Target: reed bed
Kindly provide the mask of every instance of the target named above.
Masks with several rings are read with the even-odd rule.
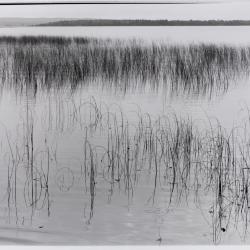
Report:
[[[250,48],[210,45],[197,45],[179,46],[159,44],[143,44],[137,41],[128,42],[80,38],[40,37],[0,37],[0,78],[2,87],[14,89],[19,94],[25,94],[27,100],[23,116],[22,126],[18,128],[18,138],[14,139],[7,133],[5,140],[8,146],[7,152],[1,156],[7,169],[6,200],[9,213],[9,222],[13,217],[17,225],[24,224],[20,208],[24,206],[29,209],[31,222],[38,211],[45,210],[48,216],[52,215],[51,196],[56,174],[56,184],[60,191],[68,193],[74,185],[75,177],[70,167],[64,168],[60,166],[57,153],[57,148],[49,144],[48,133],[55,131],[62,135],[67,129],[73,134],[75,128],[81,132],[82,140],[82,151],[79,168],[79,174],[83,192],[89,194],[89,215],[86,223],[90,223],[94,216],[96,191],[98,186],[98,178],[102,178],[109,187],[110,200],[115,189],[123,191],[130,202],[143,175],[148,172],[152,178],[152,192],[148,195],[153,204],[161,187],[168,190],[168,204],[166,209],[178,205],[183,199],[188,200],[194,195],[197,206],[200,198],[209,195],[213,198],[207,213],[211,217],[210,224],[213,235],[213,242],[217,243],[228,229],[243,224],[244,235],[248,232],[250,160],[249,125],[248,121],[238,129],[234,128],[229,134],[219,124],[208,126],[200,131],[191,119],[184,119],[175,115],[154,118],[137,110],[134,112],[138,118],[131,123],[120,107],[116,104],[116,111],[104,104],[100,104],[93,98],[76,103],[73,97],[70,103],[63,100],[55,101],[55,110],[49,105],[41,120],[46,135],[39,147],[36,132],[38,120],[28,102],[30,91],[36,97],[38,91],[52,92],[66,89],[75,90],[80,87],[92,84],[125,92],[136,89],[167,90],[172,95],[183,93],[193,96],[211,96],[214,92],[227,91],[230,83],[249,74]],[[25,180],[18,179],[19,173],[24,173]]]
[[[0,75],[1,83],[7,85],[15,87],[17,91],[22,91],[26,85],[36,93],[37,89],[56,89],[67,86],[74,90],[79,86],[91,86],[95,84],[101,87],[125,93],[132,90],[142,90],[149,89],[153,91],[163,90],[170,96],[184,94],[194,97],[201,96],[211,96],[215,94],[226,92],[230,84],[249,74],[249,61],[250,49],[223,45],[204,44],[183,46],[157,43],[145,44],[139,41],[101,40],[89,38],[33,37],[0,37],[0,62],[1,68]]]
[[[132,200],[137,188],[141,182],[141,177],[148,173],[152,178],[152,192],[147,195],[154,205],[155,199],[162,188],[168,191],[168,204],[166,209],[176,207],[184,200],[188,201],[194,197],[194,201],[199,207],[199,200],[207,195],[211,195],[211,203],[206,212],[210,217],[210,224],[213,235],[213,242],[218,243],[225,232],[232,228],[242,224],[245,237],[248,231],[249,201],[249,169],[250,159],[249,136],[244,136],[235,128],[229,134],[218,124],[201,130],[197,128],[192,120],[183,119],[176,116],[162,116],[153,119],[150,115],[135,111],[138,117],[133,123],[129,122],[122,110],[115,112],[110,108],[103,105],[98,105],[96,99],[90,98],[69,111],[74,114],[70,129],[75,121],[75,129],[82,130],[82,155],[79,170],[83,191],[89,195],[89,215],[86,223],[91,223],[94,213],[96,190],[100,178],[102,178],[110,188],[109,200],[117,189],[127,195],[128,201]],[[34,119],[30,111],[18,144],[9,140],[9,150],[4,157],[8,160],[7,204],[11,215],[15,211],[14,216],[16,223],[20,223],[19,207],[21,203],[19,198],[23,196],[26,206],[30,211],[32,219],[38,211],[46,209],[49,217],[53,210],[50,199],[55,172],[62,173],[55,179],[61,192],[68,192],[72,188],[74,176],[71,169],[62,168],[58,163],[56,150],[50,145],[46,139],[42,148],[36,147],[34,140],[35,134]],[[54,130],[53,123],[58,124],[58,120],[51,120],[43,118],[44,122],[43,126],[46,131]],[[18,173],[25,171],[26,181],[17,180]],[[243,127],[239,128],[243,134],[249,133],[247,122]],[[69,127],[60,126],[62,135]],[[17,189],[19,185],[23,185],[23,194]],[[66,178],[70,178],[70,184],[66,185]],[[71,113],[64,114],[64,116],[73,117]],[[46,116],[54,116],[45,111]],[[85,117],[81,110],[85,109]]]
[[[158,191],[163,187],[168,189],[169,199],[168,207],[177,206],[183,199],[188,200],[194,196],[198,207],[199,200],[208,194],[212,197],[211,207],[206,212],[211,215],[211,226],[213,234],[213,242],[218,243],[225,232],[234,227],[243,224],[244,238],[248,233],[249,199],[249,170],[250,159],[249,136],[245,136],[250,131],[246,127],[234,128],[229,134],[218,124],[206,129],[199,130],[191,120],[182,119],[175,116],[161,117],[153,119],[147,114],[138,113],[138,119],[134,124],[128,123],[123,113],[115,115],[111,111],[103,112],[96,108],[99,118],[94,130],[98,131],[101,126],[102,133],[106,135],[105,140],[101,146],[92,142],[92,148],[96,153],[92,152],[89,156],[93,162],[92,156],[95,155],[96,172],[102,173],[104,179],[109,183],[111,191],[116,187],[120,189],[122,187],[129,197],[133,197],[134,193],[142,175],[148,172],[153,178],[152,192],[149,196],[153,203]],[[92,132],[92,136],[85,134],[85,140],[91,142],[94,136],[93,126],[89,125],[84,128]],[[92,163],[85,169],[92,169]],[[93,99],[92,104],[97,107]],[[85,153],[84,159],[88,158]]]

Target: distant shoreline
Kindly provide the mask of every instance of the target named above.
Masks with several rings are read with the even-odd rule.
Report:
[[[218,20],[209,20],[205,21],[197,20],[189,20],[185,21],[181,20],[124,20],[104,19],[85,19],[81,20],[66,20],[44,23],[32,25],[35,26],[250,26],[250,20],[232,20],[228,21]]]

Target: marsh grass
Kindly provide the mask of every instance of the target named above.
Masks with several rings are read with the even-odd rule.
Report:
[[[226,92],[231,82],[249,74],[250,48],[210,45],[198,45],[180,46],[157,44],[142,44],[136,41],[128,42],[77,38],[43,37],[0,37],[0,74],[2,87],[14,89],[18,94],[24,94],[26,98],[26,107],[24,111],[22,136],[17,140],[10,140],[8,133],[6,138],[8,149],[5,155],[7,170],[6,200],[10,218],[14,207],[16,224],[21,223],[21,196],[25,205],[31,211],[31,221],[38,210],[46,210],[48,217],[54,212],[51,204],[52,176],[57,170],[61,175],[56,179],[60,191],[69,193],[74,184],[72,170],[58,166],[57,153],[49,144],[46,136],[42,149],[37,146],[36,123],[40,120],[35,118],[34,110],[30,109],[28,101],[30,92],[34,99],[39,91],[49,93],[54,91],[59,93],[65,89],[75,90],[79,87],[97,84],[104,88],[119,90],[125,93],[131,90],[148,88],[156,91],[161,88],[170,91],[170,95],[178,95],[182,93],[193,96],[211,96],[215,92]],[[73,99],[69,102],[54,98],[49,104],[41,119],[45,132],[56,131],[62,134],[69,129],[72,134],[75,127],[81,131],[83,148],[79,172],[83,191],[89,195],[89,215],[87,221],[89,225],[94,217],[94,207],[99,178],[103,179],[109,187],[109,201],[117,189],[125,194],[129,202],[132,200],[142,176],[146,173],[152,176],[152,191],[147,195],[154,206],[158,194],[164,187],[168,192],[167,212],[170,207],[177,206],[184,200],[188,202],[193,193],[197,205],[204,195],[210,194],[212,198],[211,208],[207,208],[213,235],[213,242],[217,243],[230,228],[242,224],[245,236],[248,229],[250,160],[249,125],[247,121],[238,129],[243,131],[243,136],[239,136],[236,127],[229,134],[218,124],[214,125],[208,120],[209,125],[204,130],[199,130],[191,119],[186,119],[172,115],[154,118],[148,114],[144,114],[139,110],[134,110],[137,120],[130,122],[118,104],[115,111],[108,105],[100,104],[93,98],[76,103]],[[23,170],[26,178],[24,182],[16,178]],[[66,182],[66,175],[70,176],[69,186]],[[22,193],[17,191],[22,184]]]
[[[213,234],[213,242],[218,243],[225,233],[233,228],[237,230],[243,225],[243,237],[247,237],[248,227],[249,199],[249,165],[250,159],[249,136],[249,125],[247,119],[241,127],[235,128],[228,132],[218,122],[212,123],[210,119],[204,129],[199,129],[191,119],[181,118],[174,115],[153,117],[147,113],[143,114],[139,109],[134,111],[137,118],[133,122],[129,121],[126,115],[118,105],[106,106],[97,102],[94,98],[82,101],[78,104],[73,103],[74,109],[61,109],[67,112],[62,116],[74,118],[69,124],[77,129],[82,130],[83,142],[83,158],[80,171],[84,189],[90,196],[90,213],[88,222],[89,224],[93,216],[95,195],[98,178],[102,177],[110,187],[108,192],[109,202],[116,190],[123,191],[127,195],[128,201],[132,200],[141,181],[141,177],[148,173],[152,178],[150,184],[153,191],[147,195],[153,206],[156,198],[163,188],[168,191],[168,201],[167,210],[181,204],[184,199],[187,203],[194,201],[199,208],[199,203],[207,194],[213,198],[206,212],[209,219]],[[66,131],[69,126],[58,126]],[[45,113],[49,116],[58,115]],[[194,196],[194,200],[189,199]]]
[[[27,37],[0,37],[0,61],[1,69],[0,76],[2,84],[14,87],[19,92],[25,89],[26,85],[36,94],[39,89],[48,90],[61,88],[66,86],[74,91],[79,86],[87,86],[96,85],[108,89],[125,93],[129,91],[149,89],[156,92],[160,90],[167,92],[169,96],[185,94],[192,97],[205,96],[210,97],[215,94],[226,92],[230,84],[249,74],[249,58],[250,52],[249,48],[245,48],[222,45],[205,44],[181,46],[157,43],[145,44],[139,41],[101,40],[89,38],[38,37]]]
[[[241,137],[246,127],[234,128],[229,134],[219,124],[215,125],[209,124],[207,129],[199,130],[191,120],[182,119],[175,116],[163,116],[153,119],[150,115],[138,113],[138,120],[132,124],[128,122],[122,112],[118,114],[112,114],[111,110],[102,113],[99,109],[95,109],[99,117],[95,130],[101,127],[102,133],[106,135],[105,139],[101,145],[93,144],[92,148],[95,152],[90,155],[96,157],[96,170],[103,174],[103,178],[110,184],[111,196],[115,189],[124,190],[129,200],[133,198],[136,188],[140,183],[140,176],[147,172],[153,177],[152,184],[152,192],[149,197],[153,204],[158,193],[163,187],[168,189],[169,198],[168,207],[177,206],[184,200],[188,202],[194,194],[196,205],[206,194],[210,194],[213,200],[211,205],[211,209],[207,208],[207,214],[211,216],[211,226],[213,234],[213,242],[218,243],[225,232],[234,226],[237,230],[237,225],[244,225],[243,234],[247,236],[249,205],[249,166],[250,154],[248,137]],[[94,131],[88,138],[88,142],[96,136]],[[91,164],[86,169],[92,169]],[[93,163],[93,158],[88,161]]]
[[[69,125],[65,124],[64,119],[53,119],[58,116],[51,107],[50,112],[44,112],[41,118],[46,133],[59,129],[62,137],[68,128],[72,134],[75,129],[82,132],[82,159],[79,168],[79,175],[83,192],[89,194],[89,214],[86,223],[90,224],[94,217],[96,194],[100,177],[109,186],[107,196],[111,203],[113,193],[117,191],[126,195],[128,202],[132,201],[143,176],[149,175],[151,180],[149,184],[152,189],[148,194],[148,202],[154,205],[162,189],[167,190],[168,202],[166,206],[166,211],[172,211],[184,201],[193,202],[199,207],[200,200],[207,195],[211,196],[211,203],[206,212],[213,234],[213,242],[218,243],[225,233],[233,228],[237,230],[243,225],[243,233],[245,238],[248,232],[249,200],[250,154],[248,120],[240,128],[235,128],[230,132],[225,131],[219,124],[208,120],[208,126],[200,130],[191,119],[181,118],[174,115],[154,117],[139,110],[134,111],[137,118],[131,123],[118,105],[106,106],[98,103],[93,97],[80,103],[70,102],[73,108],[68,109],[61,107],[60,116],[70,120]],[[23,111],[28,112],[28,116],[22,116],[25,120],[18,140],[10,140],[10,136],[6,136],[9,147],[5,155],[7,170],[7,206],[9,210],[9,218],[12,218],[13,210],[16,224],[20,225],[22,216],[21,209],[23,202],[31,214],[31,222],[39,210],[46,210],[49,217],[54,212],[50,202],[53,190],[53,175],[59,171],[61,176],[57,178],[59,189],[63,192],[70,192],[74,186],[73,182],[67,185],[67,176],[72,175],[71,165],[68,169],[63,169],[58,162],[56,149],[52,148],[45,136],[44,146],[37,147],[36,127],[40,120],[34,120],[32,111],[28,108]],[[27,180],[23,181],[17,178],[24,171]],[[23,184],[23,193],[20,193],[20,188]]]

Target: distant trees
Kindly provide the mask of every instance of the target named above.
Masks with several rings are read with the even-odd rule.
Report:
[[[157,20],[134,19],[133,20],[123,19],[125,20],[105,19],[83,19],[81,20],[69,20],[50,22],[37,25],[40,26],[245,26],[250,25],[250,20],[195,20],[163,20],[165,19]]]

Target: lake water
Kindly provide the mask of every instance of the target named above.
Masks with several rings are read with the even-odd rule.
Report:
[[[165,170],[158,166],[151,167],[150,160],[162,163],[160,158],[150,151],[148,157],[144,162],[142,149],[133,143],[141,138],[136,134],[141,115],[146,131],[160,117],[175,117],[191,120],[199,132],[217,125],[217,120],[228,135],[235,127],[242,127],[241,136],[246,140],[248,131],[243,128],[248,119],[249,98],[250,88],[248,74],[238,74],[238,70],[234,79],[228,79],[227,86],[224,90],[190,92],[186,91],[165,91],[161,88],[153,91],[146,88],[142,91],[130,89],[123,91],[93,85],[77,88],[73,93],[65,88],[54,90],[38,90],[35,95],[33,89],[20,93],[6,84],[1,87],[0,112],[0,164],[1,168],[0,187],[0,212],[0,242],[4,244],[53,244],[112,245],[203,244],[242,244],[249,243],[245,221],[238,219],[237,227],[233,225],[236,219],[230,221],[231,210],[228,210],[231,203],[223,200],[223,206],[217,203],[217,192],[212,189],[197,192],[196,187],[171,189],[171,180],[163,174]],[[250,45],[250,27],[245,27],[25,27],[21,28],[0,28],[0,36],[42,35],[47,36],[106,38],[126,40],[139,39],[148,44],[154,43],[181,46],[208,44],[244,48]],[[217,219],[215,212],[211,213],[211,207],[225,213],[227,218]],[[112,148],[121,146],[119,157]],[[158,134],[160,130],[152,126],[152,133]],[[179,179],[182,184],[185,167]],[[197,181],[197,187],[201,186],[203,181]],[[247,154],[248,148],[244,149],[242,154]],[[198,172],[192,172],[190,179]],[[173,194],[173,201],[168,203]],[[214,84],[222,84],[219,80]],[[170,179],[174,174],[170,171]],[[122,167],[119,171],[119,161]],[[205,143],[206,138],[200,141]],[[245,186],[246,175],[243,181]],[[103,82],[103,86],[109,85]]]

